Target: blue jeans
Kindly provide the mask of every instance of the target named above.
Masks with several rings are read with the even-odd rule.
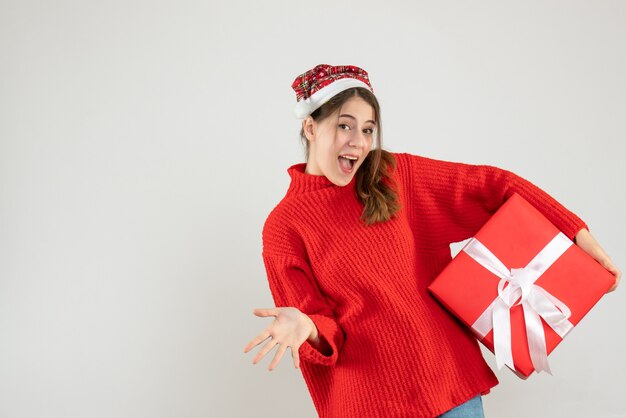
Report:
[[[446,412],[437,418],[484,418],[484,414],[481,395],[479,395],[464,403]]]

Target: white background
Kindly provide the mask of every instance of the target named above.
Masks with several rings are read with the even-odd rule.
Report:
[[[586,221],[594,235],[620,268],[626,269],[623,240],[626,172],[626,3],[622,1],[345,1],[291,2],[138,1],[0,0],[0,417],[273,417],[315,417],[315,410],[299,370],[294,370],[289,352],[274,372],[266,371],[274,351],[255,366],[251,362],[258,348],[245,355],[242,348],[271,321],[253,316],[252,308],[273,306],[261,257],[261,225],[288,187],[287,167],[304,159],[292,110],[296,100],[291,84],[296,76],[320,63],[359,65],[368,71],[381,106],[386,149],[469,163],[484,163],[506,168],[537,184]],[[487,417],[625,417],[626,403],[623,391],[626,304],[623,287],[604,297],[549,358],[555,376],[540,374],[522,382],[507,369],[496,372],[501,382],[484,400]],[[492,354],[484,354],[495,368]]]

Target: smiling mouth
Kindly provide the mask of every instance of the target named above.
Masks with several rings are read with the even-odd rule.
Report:
[[[355,157],[339,156],[338,159],[341,170],[346,173],[351,173],[353,170],[355,163],[356,165],[357,158]]]

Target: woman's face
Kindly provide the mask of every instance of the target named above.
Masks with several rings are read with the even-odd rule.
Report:
[[[309,154],[305,172],[309,174],[326,176],[334,185],[343,186],[348,184],[367,156],[372,147],[376,123],[374,119],[374,108],[359,96],[349,98],[337,112],[318,123],[309,116],[304,122],[304,130],[309,143]]]

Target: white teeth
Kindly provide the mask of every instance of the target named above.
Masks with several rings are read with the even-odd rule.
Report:
[[[341,157],[352,160],[358,160],[358,158],[356,157],[351,156],[347,155],[340,155],[340,157]]]

